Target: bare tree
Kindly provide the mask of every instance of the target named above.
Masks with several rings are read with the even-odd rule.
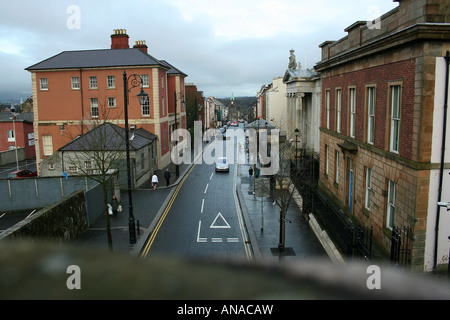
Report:
[[[286,221],[290,221],[285,217],[294,197],[296,190],[292,179],[291,178],[291,160],[295,155],[295,149],[290,142],[286,142],[279,145],[279,149],[272,145],[271,152],[273,158],[275,152],[278,159],[278,170],[275,174],[268,176],[261,176],[261,178],[255,180],[256,185],[255,189],[259,189],[259,193],[269,194],[274,202],[280,209],[280,231],[278,248],[280,255],[285,251],[285,227]]]
[[[108,211],[108,190],[113,176],[118,170],[122,169],[122,165],[125,154],[125,142],[124,130],[108,122],[123,118],[119,110],[115,108],[109,108],[103,103],[98,105],[98,109],[94,110],[90,119],[84,120],[83,127],[78,131],[84,133],[73,138],[71,142],[64,147],[64,161],[76,169],[76,174],[83,175],[101,185],[103,192],[104,216],[107,233],[108,247],[111,252],[113,247],[110,223],[110,219]]]

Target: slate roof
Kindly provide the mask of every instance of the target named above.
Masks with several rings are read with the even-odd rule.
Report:
[[[111,123],[104,123],[99,126],[84,134],[74,139],[66,145],[58,149],[61,151],[95,151],[95,145],[100,141],[104,141],[99,143],[99,147],[104,151],[126,151],[125,136],[125,129]],[[155,135],[142,129],[137,129],[135,135],[132,130],[129,135],[130,139],[130,151],[138,150],[145,146],[151,144],[156,139]],[[103,137],[107,137],[105,140]]]
[[[168,71],[167,73],[170,74],[180,74],[186,76],[188,76],[187,75],[166,61],[164,60],[160,60],[161,64],[162,64],[170,69]]]
[[[284,76],[283,80],[285,83],[289,81],[300,79],[310,79],[319,75],[318,73],[313,70],[309,69],[303,70],[305,69],[287,69]]]
[[[33,123],[34,119],[33,113],[16,113],[16,122],[24,122]],[[12,122],[13,113],[9,112],[0,112],[0,122]]]
[[[157,59],[137,48],[132,48],[128,49],[112,49],[92,50],[70,51],[65,51],[29,67],[24,70],[30,71],[51,69],[92,68],[105,67],[140,66],[160,66],[168,68],[165,64],[163,64]]]

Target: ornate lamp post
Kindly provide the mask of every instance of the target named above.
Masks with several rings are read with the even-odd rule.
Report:
[[[131,174],[130,165],[130,154],[129,137],[128,114],[128,93],[134,88],[140,86],[141,90],[137,96],[141,105],[147,104],[149,96],[144,92],[142,87],[143,81],[141,77],[136,74],[132,74],[128,78],[125,69],[123,74],[124,96],[124,106],[125,128],[126,151],[127,169],[128,191],[129,209],[129,228],[130,244],[136,243],[136,236],[135,223],[132,200]],[[131,78],[129,89],[128,87],[128,83]]]

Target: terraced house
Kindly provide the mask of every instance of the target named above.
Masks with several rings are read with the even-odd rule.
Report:
[[[322,91],[320,146],[321,159],[319,187],[338,208],[363,225],[373,227],[375,240],[388,254],[391,249],[390,240],[394,227],[411,228],[408,238],[410,253],[410,264],[413,270],[429,271],[448,264],[450,225],[449,213],[438,206],[437,201],[450,201],[449,150],[443,151],[448,140],[447,118],[444,108],[448,99],[445,88],[448,78],[448,60],[445,56],[450,47],[450,4],[444,0],[397,0],[399,6],[372,22],[356,22],[344,30],[349,34],[338,41],[327,41],[321,44],[322,58],[314,69],[321,73]]]
[[[184,78],[188,76],[166,61],[157,59],[150,55],[145,41],[137,41],[132,49],[129,45],[129,37],[124,29],[116,29],[111,36],[111,49],[96,50],[65,51],[27,68],[31,74],[33,95],[34,131],[36,142],[36,160],[40,172],[40,163],[77,136],[88,131],[94,121],[105,120],[123,127],[125,123],[124,116],[124,73],[126,73],[128,90],[128,116],[130,129],[143,129],[157,136],[157,167],[162,168],[170,162],[170,135],[177,120],[177,128],[186,128],[186,114],[183,102],[185,90]],[[148,100],[141,105],[137,97],[141,87],[149,96]],[[132,88],[132,77],[135,73],[140,83],[137,88]],[[178,114],[175,118],[175,108]]]

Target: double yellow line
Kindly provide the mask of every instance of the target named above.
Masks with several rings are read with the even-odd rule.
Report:
[[[170,200],[168,204],[151,235],[146,244],[141,254],[141,258],[145,258],[147,255],[156,237],[158,232],[166,217],[171,208],[173,203],[177,196],[179,191],[181,188],[183,184],[192,171],[196,164],[194,163],[193,165],[187,173],[180,182],[177,187]]]
[[[246,253],[247,258],[248,262],[253,260],[253,256],[251,247],[248,240],[244,220],[243,222],[242,212],[239,206],[239,201],[236,192],[237,167],[238,167],[236,164],[234,173],[233,192],[236,210],[237,215],[240,228],[242,237],[242,240],[244,245],[244,249]]]

